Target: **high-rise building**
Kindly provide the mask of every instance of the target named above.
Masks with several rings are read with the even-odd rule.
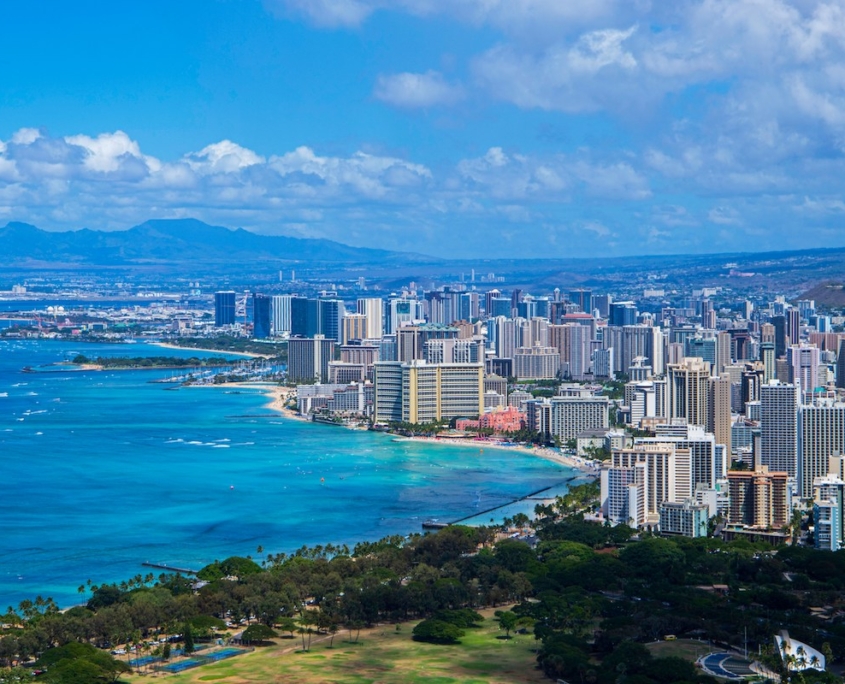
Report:
[[[374,420],[379,423],[401,422],[403,418],[403,364],[395,361],[379,361],[373,365],[374,401]]]
[[[674,502],[668,501],[661,504],[659,511],[659,525],[661,536],[682,536],[696,538],[708,536],[709,508],[706,504],[699,504],[690,498],[680,502]]]
[[[215,327],[221,327],[235,324],[236,316],[236,293],[233,291],[220,291],[215,293]]]
[[[818,371],[820,360],[820,353],[818,347],[802,344],[789,346],[787,358],[789,365],[789,381],[793,384],[799,384],[803,392],[812,392],[819,385],[818,378]]]
[[[661,503],[675,500],[676,487],[675,482],[676,469],[675,464],[675,447],[670,444],[642,444],[631,448],[614,450],[611,456],[611,466],[631,468],[640,463],[645,464],[646,471],[642,480],[645,489],[643,496],[646,515],[652,522],[657,523],[659,516],[659,510]]]
[[[705,427],[680,422],[655,425],[656,436],[648,438],[636,438],[634,446],[641,444],[668,443],[674,445],[676,450],[676,502],[692,496],[698,486],[714,488],[727,469],[727,448],[716,443],[714,435],[706,431]]]
[[[557,437],[563,442],[576,438],[582,432],[609,428],[609,400],[605,397],[553,397],[550,402],[551,406],[550,413],[551,424],[550,429],[551,434]]]
[[[561,365],[561,359],[557,350],[552,347],[545,347],[537,345],[532,347],[521,347],[516,350],[513,357],[514,363],[514,377],[525,379],[553,379],[558,377]]]
[[[384,301],[380,298],[359,298],[357,301],[357,313],[366,316],[367,322],[367,332],[365,336],[368,339],[380,339],[384,331]]]
[[[763,323],[760,327],[760,339],[762,343],[769,342],[774,345],[775,341],[775,326],[770,323]]]
[[[334,360],[335,340],[327,339],[322,335],[317,335],[312,338],[291,338],[288,343],[288,381],[293,382],[307,383],[314,382],[328,383],[329,372],[328,363]]]
[[[831,473],[815,480],[814,485],[814,503],[813,508],[814,536],[814,547],[819,550],[838,551],[843,547],[845,528],[843,518],[845,514],[845,483],[839,475]]]
[[[605,349],[614,348],[614,354],[615,372],[625,373],[637,357],[644,357],[655,375],[662,375],[664,371],[664,346],[665,338],[660,328],[655,326],[641,325],[627,325],[623,327],[609,325],[604,328],[602,344]]]
[[[717,340],[713,337],[705,338],[699,337],[686,338],[684,355],[687,357],[696,357],[702,359],[710,364],[711,368],[715,368],[717,355]]]
[[[813,496],[814,479],[828,475],[831,456],[845,454],[845,404],[837,402],[833,397],[814,397],[811,403],[800,406],[798,418],[798,464],[797,475],[799,497],[808,499]]]
[[[708,417],[706,425],[708,432],[713,433],[716,439],[716,443],[725,445],[730,453],[732,449],[731,430],[731,383],[729,374],[723,374],[718,377],[711,377],[708,381]]]
[[[607,466],[603,467],[600,473],[600,496],[601,510],[605,519],[613,524],[625,524],[634,528],[646,524],[647,520],[644,497],[645,487],[646,468],[644,463],[639,463],[632,467],[617,467]]]
[[[582,312],[590,314],[592,313],[592,299],[593,301],[592,291],[588,289],[577,289],[569,292],[569,301],[574,304],[577,305]]]
[[[729,489],[729,505],[728,523],[737,524],[760,529],[779,529],[787,524],[790,516],[787,473],[771,471],[765,466],[759,466],[753,471],[731,471],[727,474]]]
[[[415,299],[404,297],[398,298],[391,298],[387,303],[385,307],[386,318],[385,323],[385,332],[389,334],[395,334],[398,329],[403,326],[423,322],[424,320],[422,303]]]
[[[291,329],[290,333],[292,337],[308,337],[312,338],[316,335],[321,333],[320,320],[319,300],[301,297],[293,297],[291,300]]]
[[[767,383],[771,380],[776,378],[776,365],[775,346],[774,342],[765,341],[760,344],[760,360],[764,368],[763,382]]]
[[[319,332],[327,338],[333,340],[337,343],[342,343],[343,321],[346,311],[342,300],[336,299],[319,299],[318,306],[320,325]]]
[[[708,411],[710,364],[699,358],[686,358],[682,364],[669,364],[667,374],[669,386],[669,419],[683,418],[690,424],[705,426],[708,424]]]
[[[760,407],[761,429],[759,465],[766,466],[771,472],[786,472],[791,479],[797,477],[798,445],[798,409],[800,401],[800,389],[794,385],[782,383],[776,379],[760,388]]]
[[[800,335],[801,327],[800,323],[801,319],[800,311],[796,308],[789,308],[786,313],[786,317],[787,337],[789,345],[798,345],[800,342]]]
[[[413,423],[424,423],[461,417],[475,417],[484,413],[483,390],[483,364],[428,364],[424,361],[414,361],[402,366],[402,421]]]
[[[845,338],[839,340],[836,364],[836,388],[845,388]]]
[[[259,294],[253,294],[253,337],[257,339],[265,339],[271,337],[272,333],[272,300],[270,296]]]
[[[775,357],[779,358],[785,355],[787,344],[787,328],[786,317],[783,315],[772,316],[771,323],[774,329]]]
[[[491,297],[488,313],[488,317],[502,317],[511,318],[513,314],[513,309],[511,299],[507,297],[497,297]]]
[[[626,302],[614,302],[609,305],[609,319],[607,324],[618,327],[635,325],[637,321],[637,309],[633,302],[628,301]]]
[[[363,340],[368,338],[368,317],[363,314],[358,313],[354,314],[347,314],[342,321],[342,344],[347,345],[353,340]]]
[[[593,295],[593,307],[594,311],[598,311],[599,316],[604,319],[609,318],[610,306],[612,302],[612,296],[607,294],[603,295]]]
[[[292,295],[274,295],[272,298],[272,314],[271,314],[273,334],[276,336],[280,336],[291,331],[291,307]]]

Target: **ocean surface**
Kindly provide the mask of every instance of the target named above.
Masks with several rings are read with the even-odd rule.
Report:
[[[433,445],[397,440],[391,436],[303,422],[282,417],[266,407],[268,399],[259,390],[177,386],[149,382],[169,376],[170,371],[75,371],[53,365],[83,352],[86,356],[197,355],[195,350],[171,350],[145,344],[119,345],[13,340],[0,342],[0,610],[39,595],[52,597],[64,607],[85,601],[76,588],[90,580],[97,585],[157,571],[140,566],[145,561],[195,569],[231,555],[252,555],[293,551],[304,544],[347,543],[421,531],[424,519],[454,520],[477,514],[550,486],[559,494],[578,472],[537,457],[502,449]],[[489,514],[490,519],[534,509],[532,500]],[[28,365],[39,372],[21,372]]]

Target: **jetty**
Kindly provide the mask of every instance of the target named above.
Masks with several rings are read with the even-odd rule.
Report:
[[[562,481],[536,491],[507,503],[497,505],[487,509],[475,512],[471,514],[451,522],[441,522],[434,520],[427,520],[421,524],[424,530],[437,530],[454,525],[458,525],[465,521],[481,516],[523,501],[528,501],[533,499],[542,500],[547,497],[538,496],[564,484],[568,484],[578,479],[581,476],[572,476]]]
[[[145,567],[154,568],[187,575],[196,575],[199,571],[190,569],[173,566],[161,563],[143,562],[141,566]]]

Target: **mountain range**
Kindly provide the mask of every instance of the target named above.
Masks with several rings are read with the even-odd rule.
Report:
[[[0,229],[0,253],[4,258],[3,267],[44,264],[63,265],[133,266],[182,263],[225,264],[229,263],[288,262],[380,263],[398,261],[438,261],[433,257],[351,246],[329,240],[262,235],[242,229],[232,229],[207,224],[195,219],[175,219],[171,220],[150,220],[127,230],[117,231],[97,231],[86,229],[63,232],[45,231],[26,223],[12,222]]]

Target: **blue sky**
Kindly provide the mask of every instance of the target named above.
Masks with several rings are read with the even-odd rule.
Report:
[[[845,0],[566,0],[225,0],[61,3],[32,1],[6,4],[0,46],[0,222],[20,219],[50,230],[127,228],[146,219],[191,216],[219,225],[449,256],[585,256],[810,248],[845,244]]]

